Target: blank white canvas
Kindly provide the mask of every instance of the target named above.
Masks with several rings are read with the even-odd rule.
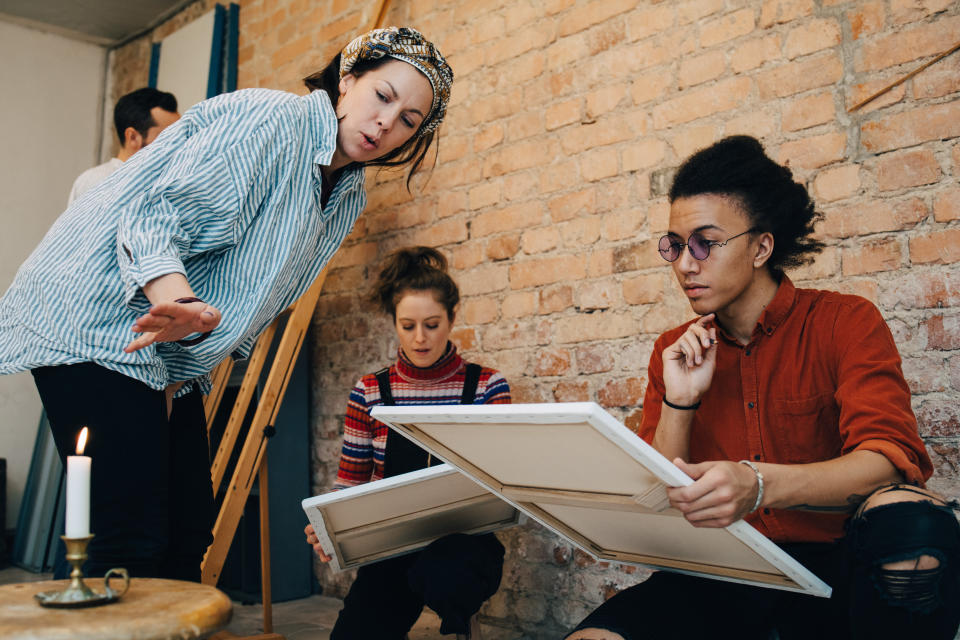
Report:
[[[163,39],[161,44],[156,84],[157,89],[172,93],[176,96],[180,113],[184,112],[190,107],[207,98],[207,91],[215,22],[215,11],[210,11]]]

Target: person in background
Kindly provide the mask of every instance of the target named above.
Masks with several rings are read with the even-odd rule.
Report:
[[[380,371],[363,376],[353,389],[348,400],[343,444],[335,490],[391,477],[442,463],[369,415],[376,405],[510,404],[509,385],[499,372],[463,360],[450,340],[460,290],[447,271],[445,256],[430,247],[413,247],[396,251],[386,259],[371,297],[384,313],[392,318],[399,344],[396,362]],[[425,603],[442,618],[441,633],[469,637],[474,615],[500,585],[504,549],[495,536],[490,533],[476,536],[457,534],[438,539],[421,551],[365,565],[359,569],[331,635],[331,640],[379,639],[402,640],[419,617]],[[305,529],[307,539],[323,562],[330,562],[310,524]]]
[[[224,358],[247,359],[260,333],[309,288],[348,234],[367,203],[364,186],[366,166],[419,167],[445,115],[453,79],[452,70],[434,46],[415,30],[390,26],[357,37],[321,71],[305,79],[309,95],[249,88],[217,96],[191,107],[182,118],[64,212],[22,266],[0,302],[0,374],[32,371],[61,459],[73,453],[80,428],[90,427],[86,453],[92,460],[88,576],[101,575],[112,567],[126,567],[132,576],[200,580],[202,558],[211,541],[215,514],[202,394],[209,386],[208,375]]]
[[[698,152],[681,164],[671,188],[669,230],[659,241],[659,253],[670,265],[697,318],[665,333],[656,340],[650,362],[639,435],[693,479],[692,485],[668,489],[669,502],[695,527],[723,527],[744,518],[833,588],[831,599],[659,571],[645,582],[620,592],[588,616],[568,638],[597,640],[655,638],[751,638],[810,639],[954,639],[960,620],[960,528],[955,517],[957,506],[923,487],[933,468],[920,436],[893,336],[876,306],[859,296],[795,287],[783,270],[807,262],[824,245],[813,235],[816,210],[805,187],[793,181],[790,170],[767,157],[757,139],[735,135]]]
[[[114,109],[114,123],[120,143],[120,148],[117,156],[102,164],[89,169],[80,174],[75,181],[68,198],[68,206],[84,193],[104,180],[132,156],[153,141],[161,132],[180,118],[177,108],[177,100],[173,94],[148,87],[144,87],[122,96],[117,102]]]

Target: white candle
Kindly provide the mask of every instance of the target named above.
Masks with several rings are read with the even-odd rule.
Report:
[[[65,531],[67,538],[82,538],[90,535],[89,517],[90,493],[91,458],[82,454],[85,446],[88,428],[84,427],[78,438],[77,455],[67,457],[66,513]]]

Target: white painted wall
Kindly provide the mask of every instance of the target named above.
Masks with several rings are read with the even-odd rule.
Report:
[[[64,208],[69,191],[77,175],[95,164],[100,131],[99,120],[103,92],[106,50],[102,47],[0,21],[0,291],[6,291],[19,267]],[[0,456],[7,459],[7,527],[15,526],[29,467],[41,406],[30,373],[0,377]]]

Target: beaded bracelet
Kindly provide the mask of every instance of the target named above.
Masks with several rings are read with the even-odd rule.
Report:
[[[198,336],[194,338],[177,340],[176,343],[182,346],[193,346],[202,342],[210,336],[213,330],[202,333]],[[201,299],[196,297],[183,297],[175,300],[176,303],[187,304],[197,302],[205,302]]]
[[[748,460],[740,460],[739,463],[746,465],[751,468],[756,475],[758,483],[758,491],[755,503],[749,512],[751,513],[757,510],[761,505],[764,493],[764,479],[763,475],[755,463]]]

